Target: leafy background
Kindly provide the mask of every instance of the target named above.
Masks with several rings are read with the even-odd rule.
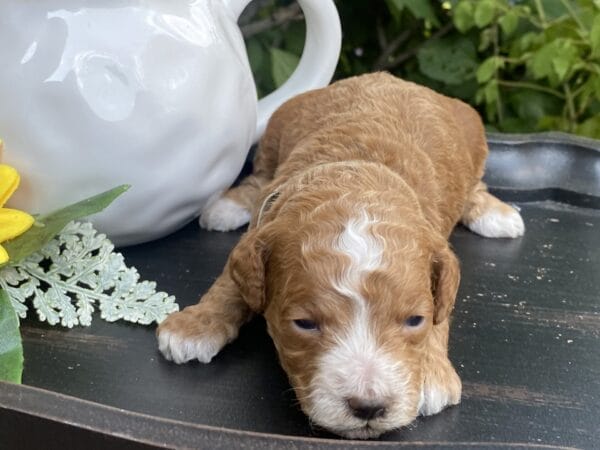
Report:
[[[507,132],[564,131],[600,139],[600,0],[336,0],[344,34],[342,52],[335,76],[336,79],[378,70],[387,70],[399,76],[431,87],[442,93],[463,99],[478,109],[490,130]],[[270,92],[283,83],[295,68],[302,50],[305,30],[301,11],[296,2],[288,0],[254,0],[240,19],[260,97]]]

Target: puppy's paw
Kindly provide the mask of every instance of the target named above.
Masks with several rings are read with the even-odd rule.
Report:
[[[203,363],[209,363],[222,347],[217,340],[206,337],[185,337],[176,333],[172,333],[167,331],[158,331],[158,339],[159,349],[166,359],[174,362],[180,364],[196,359]]]
[[[426,376],[421,395],[421,401],[418,414],[424,416],[434,415],[442,411],[445,407],[458,404],[461,398],[462,384],[459,377],[451,366],[450,370],[436,371],[433,375]]]
[[[514,238],[522,236],[525,230],[525,226],[520,214],[513,208],[507,205],[502,205],[507,207],[500,209],[495,208],[487,211],[466,225],[470,230],[482,236],[492,238]]]
[[[206,314],[184,310],[183,311],[172,314],[160,324],[157,330],[157,337],[159,350],[167,360],[180,364],[196,359],[203,363],[209,363],[216,354],[229,342],[234,339],[237,334],[233,328],[218,323]]]
[[[246,209],[231,199],[223,197],[218,193],[209,199],[201,214],[199,221],[201,227],[207,230],[224,231],[229,231],[234,230],[248,223],[251,217],[251,213]]]

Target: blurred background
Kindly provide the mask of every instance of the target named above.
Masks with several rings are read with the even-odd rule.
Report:
[[[372,71],[383,70],[430,87],[445,94],[463,99],[479,110],[489,131],[516,132],[563,131],[600,139],[600,0],[336,0],[343,31],[343,47],[335,78],[339,79]],[[301,10],[294,0],[254,0],[244,12],[240,20],[260,97],[268,94],[287,79],[297,64],[302,51],[305,29]]]

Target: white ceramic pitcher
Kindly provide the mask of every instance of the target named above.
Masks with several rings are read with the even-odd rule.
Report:
[[[231,185],[241,169],[250,146],[260,136],[270,115],[282,102],[303,91],[328,84],[338,60],[342,32],[333,0],[298,0],[306,17],[307,35],[304,52],[297,70],[280,89],[258,102],[242,36],[236,22],[249,0],[1,0],[0,5],[0,137],[5,141],[5,162],[19,169],[23,183],[10,205],[34,213],[43,213],[125,183],[133,187],[107,210],[91,219],[97,228],[109,235],[118,246],[138,243],[161,237],[179,228],[198,215],[210,195]]]

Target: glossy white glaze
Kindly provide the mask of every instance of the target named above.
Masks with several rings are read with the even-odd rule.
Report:
[[[262,132],[270,114],[285,100],[300,92],[328,84],[338,58],[341,37],[339,22],[332,0],[299,0],[307,19],[307,43],[301,63],[286,85],[258,103],[242,37],[235,21],[249,0],[23,0],[0,1],[0,134],[6,145],[4,161],[20,169],[23,184],[10,204],[31,212],[43,213],[126,182],[134,187],[103,213],[93,217],[94,224],[120,245],[144,242],[172,232],[196,217],[210,196],[230,185],[241,169],[250,145]]]

